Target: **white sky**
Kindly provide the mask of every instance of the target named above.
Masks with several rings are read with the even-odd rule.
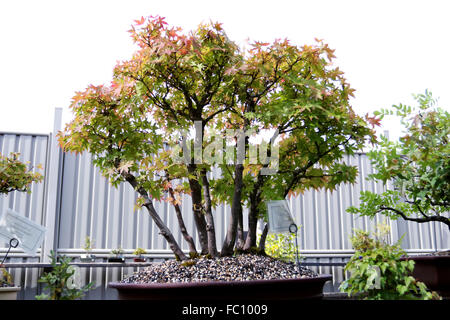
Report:
[[[230,38],[240,44],[244,44],[245,40],[272,41],[276,38],[288,38],[296,45],[313,44],[315,37],[322,39],[334,49],[337,57],[335,64],[343,70],[350,84],[357,90],[352,105],[359,115],[399,103],[412,103],[412,93],[423,93],[428,87],[439,100],[442,108],[449,109],[450,95],[448,76],[450,72],[450,33],[449,4],[445,1],[310,1],[247,1],[194,1],[140,1],[136,0],[118,1],[11,1],[1,0],[0,8],[0,131],[39,133],[50,133],[53,127],[54,107],[64,108],[63,119],[65,123],[72,118],[68,107],[75,91],[83,90],[90,84],[110,83],[116,61],[130,58],[135,48],[127,31],[135,19],[149,15],[165,16],[170,25],[181,26],[186,31],[193,29],[201,22],[221,21]],[[397,126],[391,122],[385,122],[385,127],[395,138]]]

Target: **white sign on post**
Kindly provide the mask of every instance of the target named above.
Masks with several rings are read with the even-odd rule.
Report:
[[[271,201],[267,201],[267,205],[269,225],[269,233],[279,233],[290,232],[289,227],[295,223],[290,213],[288,205],[286,200],[275,200]]]
[[[0,238],[1,238],[8,242],[13,238],[18,239],[19,245],[27,254],[36,255],[37,250],[43,241],[46,229],[42,226],[38,224],[10,209],[7,209],[4,213],[0,221]]]

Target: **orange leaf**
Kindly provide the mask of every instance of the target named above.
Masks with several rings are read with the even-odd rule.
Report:
[[[135,25],[140,25],[144,24],[145,20],[144,16],[143,18],[142,16],[140,20],[135,20],[133,21],[137,24]]]

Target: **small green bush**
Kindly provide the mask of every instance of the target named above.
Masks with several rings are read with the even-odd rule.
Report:
[[[389,245],[386,239],[386,235],[389,229],[386,225],[378,226],[378,231],[371,238],[370,233],[357,229],[352,239],[352,244],[355,250],[355,253],[345,267],[345,271],[349,271],[352,275],[340,285],[340,291],[345,292],[350,296],[355,296],[370,300],[421,300],[440,299],[437,293],[428,291],[426,285],[412,277],[411,274],[414,268],[414,261],[410,260],[400,260],[401,257],[407,255],[400,247],[401,238],[395,245]]]
[[[49,290],[48,294],[44,293],[35,297],[39,300],[73,300],[82,298],[87,291],[91,289],[94,283],[90,283],[79,289],[70,287],[69,282],[75,271],[70,269],[71,258],[64,256],[60,256],[58,261],[56,253],[52,250],[50,255],[52,268],[52,271],[44,274],[37,282],[45,283],[44,290]]]
[[[143,256],[141,255],[146,254],[146,250],[142,248],[139,247],[135,249],[133,253],[134,255],[139,256]]]
[[[296,261],[296,255],[295,234],[289,233],[290,234],[280,233],[274,234],[272,233],[267,234],[265,249],[266,254],[270,256],[284,261],[291,262]]]

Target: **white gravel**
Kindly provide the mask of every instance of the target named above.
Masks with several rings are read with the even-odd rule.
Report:
[[[214,259],[200,258],[183,263],[173,260],[169,260],[162,263],[156,263],[152,266],[135,273],[121,281],[123,283],[153,283],[182,282],[226,281],[265,280],[315,277],[318,275],[308,268],[300,266],[300,271],[295,263],[290,263],[275,259],[270,257],[250,254],[242,254],[234,257],[223,257]]]

